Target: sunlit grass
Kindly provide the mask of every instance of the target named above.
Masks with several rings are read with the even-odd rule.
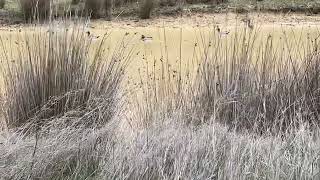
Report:
[[[265,33],[261,27],[256,25],[252,28],[244,26],[233,28],[217,26],[196,30],[186,34],[183,28],[170,29],[162,27],[153,33],[131,31],[127,32],[121,31],[114,32],[118,38],[96,37],[98,32],[90,31],[82,26],[71,28],[62,26],[44,31],[33,31],[13,40],[14,48],[2,47],[1,59],[4,64],[1,71],[4,82],[3,108],[9,129],[0,140],[0,175],[5,178],[22,179],[179,179],[318,179],[320,170],[319,157],[319,129],[318,125],[319,105],[319,66],[318,31],[303,28],[299,30],[279,28],[277,32]],[[142,41],[141,35],[153,37],[151,42]],[[2,42],[7,42],[6,37],[2,37]]]

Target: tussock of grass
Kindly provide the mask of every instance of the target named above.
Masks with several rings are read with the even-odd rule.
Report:
[[[140,76],[152,77],[147,79],[148,83],[143,84],[143,104],[133,105],[139,108],[136,119],[141,119],[139,126],[147,126],[159,120],[174,116],[177,111],[181,113],[186,124],[199,125],[213,120],[240,130],[250,130],[258,133],[271,132],[277,134],[300,124],[293,120],[297,116],[301,117],[300,121],[310,124],[316,128],[319,124],[319,74],[319,54],[317,40],[309,39],[307,48],[301,51],[299,56],[295,55],[296,51],[289,42],[286,33],[283,40],[276,47],[272,35],[261,40],[263,44],[256,44],[257,31],[248,29],[239,29],[237,33],[233,35],[227,44],[223,42],[221,35],[215,32],[209,36],[215,37],[197,45],[201,46],[200,59],[196,60],[199,64],[197,71],[193,76],[191,71],[182,72],[178,62],[176,70],[168,66],[169,61],[165,56],[158,66],[163,67],[162,74],[156,73],[151,67],[148,74]],[[295,44],[298,48],[303,45]],[[153,79],[160,79],[157,83]],[[281,53],[276,49],[282,49]],[[293,39],[300,39],[298,36]]]
[[[1,158],[0,177],[16,179],[24,178],[59,179],[84,179],[88,178],[99,179],[173,179],[178,177],[184,179],[206,179],[210,178],[219,179],[231,179],[237,177],[237,179],[263,178],[268,179],[317,179],[319,170],[319,158],[317,153],[320,146],[319,141],[313,141],[309,127],[302,127],[293,131],[285,137],[275,136],[256,137],[251,134],[241,134],[229,132],[227,127],[216,124],[199,126],[195,131],[191,126],[187,127],[178,123],[180,119],[166,120],[171,123],[164,125],[151,126],[147,129],[143,130],[138,133],[126,131],[122,134],[114,130],[119,127],[117,120],[101,129],[74,129],[70,127],[62,129],[57,129],[39,133],[38,141],[33,137],[27,137],[23,139],[14,139],[6,141],[0,148],[1,152]]]
[[[251,31],[248,36],[245,29],[245,34],[236,34],[234,38],[231,42],[231,47],[224,51],[222,50],[219,42],[213,46],[215,54],[204,61],[199,70],[198,78],[197,82],[200,82],[195,89],[196,94],[192,109],[200,108],[196,111],[197,117],[200,113],[204,119],[213,117],[224,124],[242,129],[255,129],[261,133],[270,131],[273,132],[284,131],[299,124],[295,120],[297,116],[300,117],[300,121],[317,126],[319,117],[319,77],[318,73],[319,69],[318,65],[320,61],[317,43],[312,40],[307,41],[310,43],[309,48],[300,52],[300,57],[294,55],[294,50],[292,50],[292,45],[288,44],[288,39],[284,33],[283,47],[278,47],[275,46],[271,35],[266,39],[258,52],[254,51],[255,43],[255,32]],[[277,54],[277,48],[283,49],[282,55]]]
[[[104,50],[106,37],[101,37],[101,42],[97,47],[93,48],[92,41],[92,34],[88,35],[80,26],[73,28],[66,28],[61,32],[55,32],[54,29],[50,29],[37,35],[27,36],[20,35],[20,42],[17,46],[17,56],[10,56],[10,52],[4,52],[5,55],[3,61],[5,64],[2,69],[2,77],[4,80],[4,97],[7,101],[4,106],[4,112],[7,123],[9,127],[20,127],[29,122],[32,126],[40,125],[57,116],[62,116],[66,113],[72,111],[80,113],[74,113],[75,117],[81,116],[87,112],[99,112],[96,117],[89,122],[83,122],[86,124],[103,124],[112,118],[117,102],[116,97],[118,93],[123,73],[128,63],[128,58],[122,53],[121,49],[109,59]],[[2,47],[5,51],[5,39],[1,38]]]
[[[275,45],[271,35],[261,40],[257,47],[257,31],[252,27],[238,30],[226,41],[222,40],[222,35],[215,30],[209,39],[201,38],[202,42],[195,43],[195,48],[201,53],[194,55],[197,67],[182,71],[182,55],[177,61],[176,66],[170,64],[166,42],[166,35],[164,29],[164,46],[166,51],[160,61],[144,59],[147,64],[146,75],[139,71],[141,91],[137,93],[137,101],[130,96],[126,100],[130,103],[119,107],[116,99],[128,60],[124,49],[118,51],[113,60],[103,61],[103,41],[96,50],[93,46],[94,54],[90,57],[91,42],[83,31],[73,30],[70,36],[65,32],[35,36],[23,45],[19,45],[17,62],[12,64],[10,57],[5,59],[7,70],[3,69],[5,82],[6,115],[9,125],[22,129],[8,133],[0,145],[0,177],[15,179],[89,179],[222,179],[318,179],[320,168],[319,150],[320,146],[318,139],[320,134],[318,118],[319,110],[319,55],[317,39],[309,38],[306,47],[301,44],[300,37],[293,39],[295,47],[291,44],[285,31],[282,43]],[[26,133],[35,123],[38,127],[35,132]],[[32,46],[31,41],[39,42],[40,46]],[[20,111],[38,109],[37,114],[32,111]],[[160,73],[156,70],[156,66],[162,68]],[[180,39],[180,54],[183,51]],[[39,92],[40,96],[35,96],[35,92]]]

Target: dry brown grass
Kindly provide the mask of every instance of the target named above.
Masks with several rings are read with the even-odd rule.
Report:
[[[5,52],[7,59],[4,59],[5,63],[5,67],[1,68],[4,81],[4,98],[6,102],[3,109],[6,121],[9,127],[18,127],[29,124],[33,127],[42,126],[46,121],[58,116],[62,116],[69,111],[80,112],[74,116],[81,116],[81,112],[87,111],[100,113],[94,121],[86,122],[87,125],[98,124],[103,124],[111,119],[114,113],[114,108],[116,108],[116,98],[124,71],[126,68],[128,61],[121,50],[109,58],[103,52],[105,37],[100,37],[101,43],[92,51],[92,38],[79,27],[76,27],[70,31],[56,32],[52,28],[47,32],[43,32],[38,35],[33,36],[20,37],[21,44],[17,47],[19,56],[17,57],[10,57],[9,51]],[[5,47],[4,39],[1,38],[1,45],[4,51]],[[11,59],[15,59],[13,64]],[[90,52],[94,54],[89,55]]]
[[[306,46],[302,46],[301,37],[291,37],[295,44],[291,44],[285,32],[281,44],[276,45],[270,35],[261,40],[256,48],[256,29],[238,29],[226,43],[215,29],[208,39],[202,38],[203,42],[194,45],[199,53],[195,62],[199,63],[193,74],[181,71],[182,56],[177,60],[177,67],[171,65],[166,51],[159,61],[143,58],[153,68],[140,75],[146,80],[141,83],[142,101],[115,108],[113,96],[117,92],[130,56],[122,55],[125,50],[120,49],[113,58],[104,65],[103,50],[95,49],[93,59],[89,58],[87,48],[91,41],[83,30],[73,31],[72,36],[67,36],[66,29],[62,33],[50,32],[44,36],[32,36],[40,40],[35,46],[19,39],[18,58],[14,63],[11,57],[3,59],[5,67],[2,71],[7,85],[5,97],[7,104],[6,115],[13,117],[9,123],[15,124],[20,111],[30,108],[36,98],[46,103],[38,112],[21,123],[20,129],[11,131],[0,143],[0,176],[6,179],[219,179],[319,179],[320,166],[319,151],[320,147],[319,106],[319,74],[320,54],[318,46],[320,40],[309,38]],[[132,121],[142,123],[139,129],[132,125]],[[160,75],[156,73],[156,64],[162,67]],[[37,131],[30,131],[31,125],[37,125]],[[52,116],[52,106],[59,113]],[[182,54],[181,40],[177,46]],[[136,89],[128,87],[131,95]],[[109,114],[110,108],[118,112]],[[87,99],[86,93],[81,92],[88,92],[91,98]],[[44,119],[38,119],[44,115],[48,116]],[[125,44],[119,44],[126,49]],[[135,114],[132,119],[130,113]],[[24,134],[25,130],[31,133]]]
[[[181,113],[186,124],[201,125],[212,121],[227,125],[232,129],[235,128],[240,131],[249,131],[261,134],[268,132],[276,134],[286,131],[299,125],[295,117],[301,116],[300,120],[315,128],[319,126],[320,103],[319,88],[319,67],[320,59],[318,47],[318,40],[309,39],[305,49],[301,51],[299,57],[295,54],[299,49],[293,50],[292,46],[302,47],[302,44],[292,44],[302,38],[297,35],[293,36],[293,40],[288,39],[287,34],[283,34],[281,43],[276,46],[272,35],[261,40],[262,44],[257,44],[255,39],[258,33],[255,29],[246,28],[237,30],[228,43],[227,47],[223,42],[221,35],[214,30],[209,39],[202,37],[203,42],[197,42],[195,48],[201,49],[193,54],[199,53],[201,58],[191,61],[200,64],[197,73],[191,74],[179,71],[179,61],[174,65],[165,57],[158,65],[163,68],[160,75],[153,72],[152,68],[148,69],[148,74],[142,74],[141,77],[151,77],[142,89],[144,95],[143,102],[133,107],[139,107],[139,118],[143,127],[147,126],[160,119],[175,117],[177,112]],[[154,81],[154,79],[160,79],[159,83]],[[170,66],[176,66],[175,71]],[[277,49],[282,49],[281,54]]]

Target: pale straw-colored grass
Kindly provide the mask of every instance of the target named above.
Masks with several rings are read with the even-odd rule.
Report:
[[[87,44],[64,37],[65,43],[56,35],[47,35],[48,42],[56,42],[49,46],[35,46],[30,44],[23,55],[30,58],[23,58],[5,72],[7,80],[6,99],[11,108],[6,111],[9,125],[19,126],[23,131],[11,129],[7,136],[0,143],[0,176],[6,179],[319,179],[320,165],[319,153],[320,149],[318,119],[318,76],[319,60],[317,44],[314,40],[310,47],[302,53],[301,59],[295,59],[290,44],[284,43],[283,53],[275,53],[276,48],[269,37],[254,54],[252,45],[255,39],[255,32],[245,28],[243,33],[236,34],[228,44],[222,45],[218,34],[214,34],[215,38],[209,46],[203,46],[198,68],[193,75],[184,76],[184,72],[173,72],[164,56],[160,64],[163,69],[159,75],[152,68],[140,77],[148,77],[141,84],[141,98],[127,100],[132,103],[113,108],[118,99],[112,99],[119,89],[127,60],[120,49],[116,60],[122,62],[117,66],[115,61],[104,61],[99,52],[91,61],[86,51],[82,50]],[[35,131],[27,131],[37,118],[41,120]],[[47,104],[51,105],[52,99],[56,101],[54,111],[47,111]],[[33,109],[31,105],[39,109],[38,113],[24,113]],[[118,111],[110,116],[103,116],[111,110]],[[39,91],[41,96],[32,95],[35,91]],[[74,76],[68,72],[77,72],[78,76]],[[83,32],[76,37],[83,38]],[[90,95],[82,94],[82,89]],[[21,108],[24,116],[19,116]],[[66,68],[73,71],[62,71]],[[25,98],[22,93],[29,94]],[[177,61],[179,67],[181,59]],[[133,116],[127,115],[135,112]],[[45,59],[44,63],[39,59]]]

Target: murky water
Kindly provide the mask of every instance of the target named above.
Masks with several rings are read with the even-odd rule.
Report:
[[[165,69],[174,73],[178,72],[182,74],[186,74],[195,69],[203,59],[217,59],[221,58],[230,59],[232,53],[240,53],[242,47],[246,46],[250,46],[252,59],[254,61],[260,57],[261,52],[266,48],[266,44],[272,42],[272,47],[276,56],[288,57],[289,55],[296,59],[301,59],[305,57],[317,41],[320,33],[317,25],[288,25],[256,24],[254,28],[247,27],[242,23],[235,25],[216,25],[201,27],[197,27],[184,25],[172,27],[157,26],[137,27],[125,28],[119,27],[107,28],[97,25],[93,28],[87,26],[83,32],[90,32],[87,38],[92,38],[93,44],[98,44],[103,35],[107,33],[106,43],[104,48],[111,54],[118,49],[120,45],[126,45],[128,50],[132,50],[131,61],[128,71],[128,81],[134,82],[141,81],[141,78],[147,77],[152,72],[160,73]],[[7,52],[12,55],[15,54],[18,45],[22,40],[24,36],[31,36],[35,34],[39,31],[44,34],[47,31],[46,27],[37,28],[31,27],[27,27],[29,28],[0,30],[0,34]],[[54,29],[57,33],[66,29],[58,26]],[[0,52],[3,56],[4,49]],[[238,52],[233,52],[235,48]],[[246,39],[243,39],[245,33]]]

